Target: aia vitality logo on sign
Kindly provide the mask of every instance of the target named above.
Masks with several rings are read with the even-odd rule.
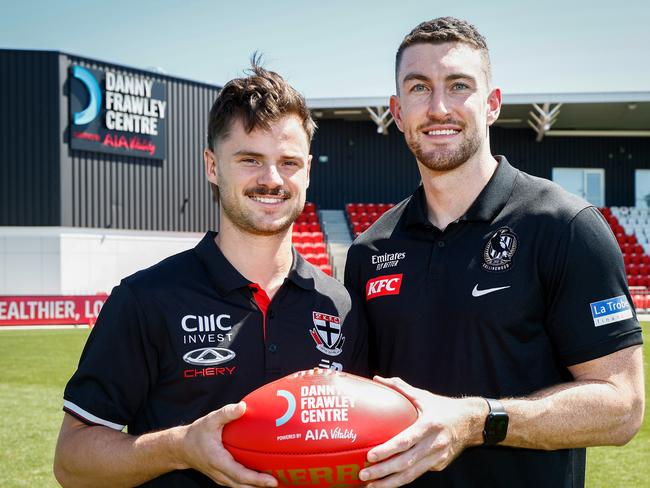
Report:
[[[378,297],[390,295],[399,295],[402,282],[403,274],[385,275],[370,279],[367,283],[366,288],[366,299],[370,300]]]
[[[92,69],[77,65],[70,68],[69,84],[70,106],[70,148],[75,149],[165,160],[167,106],[165,85],[141,75],[124,73],[112,70]]]

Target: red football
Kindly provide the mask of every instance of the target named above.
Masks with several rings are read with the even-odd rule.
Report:
[[[252,469],[269,473],[276,477],[280,486],[349,487],[362,485],[357,474],[367,464],[366,455],[371,448],[384,442],[411,425],[418,418],[417,410],[409,400],[395,390],[368,379],[350,374],[319,369],[297,372],[263,386],[244,397],[247,407],[244,416],[224,426],[222,439],[224,445],[238,462]]]

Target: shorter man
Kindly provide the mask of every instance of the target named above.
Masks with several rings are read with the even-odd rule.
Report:
[[[365,374],[367,349],[365,324],[357,306],[342,285],[307,263],[291,246],[292,224],[304,206],[311,162],[309,146],[315,127],[303,98],[278,75],[258,67],[254,59],[251,76],[230,81],[220,93],[210,112],[205,167],[207,176],[220,203],[220,232],[209,232],[197,246],[127,278],[113,290],[84,349],[78,369],[65,389],[65,415],[55,456],[55,475],[63,485],[116,486],[132,485],[193,487],[221,485],[274,486],[278,483],[272,476],[251,471],[236,463],[220,442],[222,425],[243,415],[246,405],[237,402],[255,388],[297,370],[321,366]],[[127,425],[129,434],[120,432]]]

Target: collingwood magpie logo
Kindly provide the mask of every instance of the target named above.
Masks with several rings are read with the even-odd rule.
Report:
[[[399,252],[395,253],[386,253],[379,255],[371,255],[371,261],[373,265],[376,265],[376,270],[379,270],[387,268],[396,267],[399,263],[400,260],[405,259],[407,253],[403,252]]]
[[[517,249],[518,243],[517,237],[512,230],[507,227],[502,227],[495,232],[489,239],[483,251],[483,260],[482,267],[486,270],[492,272],[499,272],[506,271],[512,267],[512,259]]]

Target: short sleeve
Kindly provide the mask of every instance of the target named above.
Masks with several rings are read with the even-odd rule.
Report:
[[[135,297],[127,284],[123,283],[113,290],[103,307],[82,353],[78,368],[66,386],[64,394],[64,410],[85,423],[92,425],[104,425],[120,431],[128,425],[145,402],[151,387],[156,377],[156,366],[155,351],[147,341],[143,317]]]
[[[598,210],[593,207],[588,207],[579,212],[571,221],[561,237],[557,253],[548,257],[549,261],[543,265],[545,273],[548,269],[547,282],[549,315],[546,326],[561,361],[567,366],[595,359],[642,342],[641,330],[627,285],[624,264],[619,247],[608,225]]]

